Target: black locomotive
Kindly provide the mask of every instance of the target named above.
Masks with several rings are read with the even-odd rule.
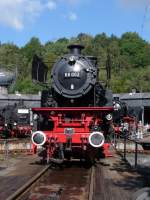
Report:
[[[98,80],[99,70],[97,64],[97,58],[93,56],[85,56],[81,54],[81,50],[84,48],[82,45],[74,44],[67,47],[70,50],[69,54],[63,56],[59,59],[57,61],[54,65],[51,72],[51,88],[42,92],[42,96],[41,105],[43,107],[81,107],[85,106],[89,107],[94,106],[112,106],[112,93],[107,90],[103,86]],[[33,60],[32,77],[36,80],[43,82],[46,80],[47,71],[47,67],[36,55]]]
[[[126,106],[119,101],[113,101],[113,97],[112,92],[99,81],[99,69],[97,63],[97,58],[92,56],[86,56],[80,53],[84,47],[82,45],[74,44],[75,45],[68,45],[69,53],[59,58],[54,64],[51,71],[51,84],[46,82],[48,68],[40,58],[35,55],[33,59],[32,68],[32,79],[42,83],[46,83],[47,89],[42,92],[41,101],[41,108],[32,108],[33,113],[37,114],[37,131],[33,132],[32,137],[32,141],[35,146],[34,151],[35,153],[38,146],[44,146],[43,160],[52,161],[61,160],[62,163],[65,159],[78,158],[83,158],[92,161],[101,155],[109,156],[108,152],[110,141],[110,136],[114,134],[114,132],[120,133],[121,121],[130,124],[130,118],[126,117],[127,113]],[[111,63],[110,60],[109,54],[106,64],[107,76],[107,82],[109,84]],[[113,124],[113,112],[115,116],[116,128]]]

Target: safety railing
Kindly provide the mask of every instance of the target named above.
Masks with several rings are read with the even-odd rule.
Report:
[[[0,152],[1,158],[4,162],[5,163],[5,167],[8,167],[9,163],[9,158],[11,154],[12,156],[12,153],[19,153],[21,152],[30,153],[28,152],[32,153],[32,145],[30,141],[31,140],[26,141],[17,139],[18,138],[12,138],[14,139],[10,138],[12,139],[0,139]]]
[[[111,143],[113,143],[113,145],[117,151],[121,153],[121,155],[125,161],[129,161],[127,159],[127,153],[133,152],[134,154],[134,167],[136,168],[138,165],[138,153],[144,151],[141,146],[141,144],[142,144],[140,140],[135,138],[136,139],[131,139],[130,136],[132,135],[127,132],[122,132],[122,134],[114,134],[112,140],[111,138]],[[123,148],[119,148],[119,144],[123,146],[120,146]],[[127,147],[128,145],[128,149]]]

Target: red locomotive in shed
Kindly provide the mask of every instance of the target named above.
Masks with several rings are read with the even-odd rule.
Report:
[[[32,113],[29,108],[27,108],[22,100],[20,100],[18,104],[16,103],[12,105],[7,105],[1,109],[0,114],[0,138],[6,139],[11,137],[20,138],[30,137],[32,132],[33,125],[32,120]]]
[[[52,69],[51,74],[51,85],[48,85],[48,89],[42,92],[41,108],[33,108],[32,111],[37,117],[37,125],[36,130],[32,135],[32,141],[35,146],[35,151],[38,146],[42,146],[44,149],[42,155],[44,160],[56,162],[62,162],[66,159],[76,158],[83,159],[93,162],[100,154],[105,154],[109,136],[113,134],[112,117],[114,109],[112,93],[102,85],[102,83],[98,80],[99,74],[99,70],[97,64],[97,58],[92,56],[85,56],[81,54],[81,51],[84,47],[80,45],[77,44],[68,46],[70,52],[57,60]],[[32,68],[32,78],[37,81],[42,82],[46,82],[47,71],[47,67],[39,57],[35,56],[33,59]],[[110,72],[108,68],[108,75]]]

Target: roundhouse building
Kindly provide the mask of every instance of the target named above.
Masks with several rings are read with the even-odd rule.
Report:
[[[119,97],[120,99],[121,100],[126,103],[129,109],[129,114],[134,115],[140,120],[144,123],[142,124],[150,124],[150,93],[136,93],[132,92],[134,93],[126,93],[118,94],[114,94],[114,97]],[[14,94],[0,93],[0,107],[2,107],[9,104],[9,105],[13,105],[15,103],[19,102],[21,98],[23,100],[25,105],[31,108],[32,107],[40,107],[41,105],[41,95],[40,93],[36,95],[26,94],[21,94],[17,92]]]
[[[119,99],[126,103],[129,109],[129,113],[132,114],[133,114],[140,120],[144,123],[142,124],[150,124],[150,93],[140,93],[130,92],[132,93],[116,94],[113,96],[117,97],[121,98]]]

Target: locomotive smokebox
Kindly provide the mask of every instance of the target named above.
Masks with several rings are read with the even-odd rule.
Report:
[[[69,45],[67,48],[70,50],[70,54],[74,54],[77,55],[81,54],[82,49],[84,49],[84,46],[77,44],[71,44],[73,45]]]
[[[76,98],[76,102],[80,101],[83,97],[83,96],[87,95],[87,97],[90,97],[90,94],[93,92],[95,83],[96,83],[97,70],[96,65],[92,63],[97,61],[93,60],[95,61],[91,60],[85,56],[81,55],[81,51],[84,47],[84,46],[77,44],[73,44],[68,46],[70,50],[69,54],[65,55],[59,59],[58,60],[54,65],[51,72],[52,84],[53,91],[55,92],[55,97],[60,101],[59,105],[63,104],[62,103],[62,100],[64,100],[64,103],[67,102],[65,98],[71,99],[69,100],[70,104],[68,103],[67,105],[73,104],[72,103],[74,98],[75,100]],[[84,104],[85,106],[85,102],[84,100]]]

